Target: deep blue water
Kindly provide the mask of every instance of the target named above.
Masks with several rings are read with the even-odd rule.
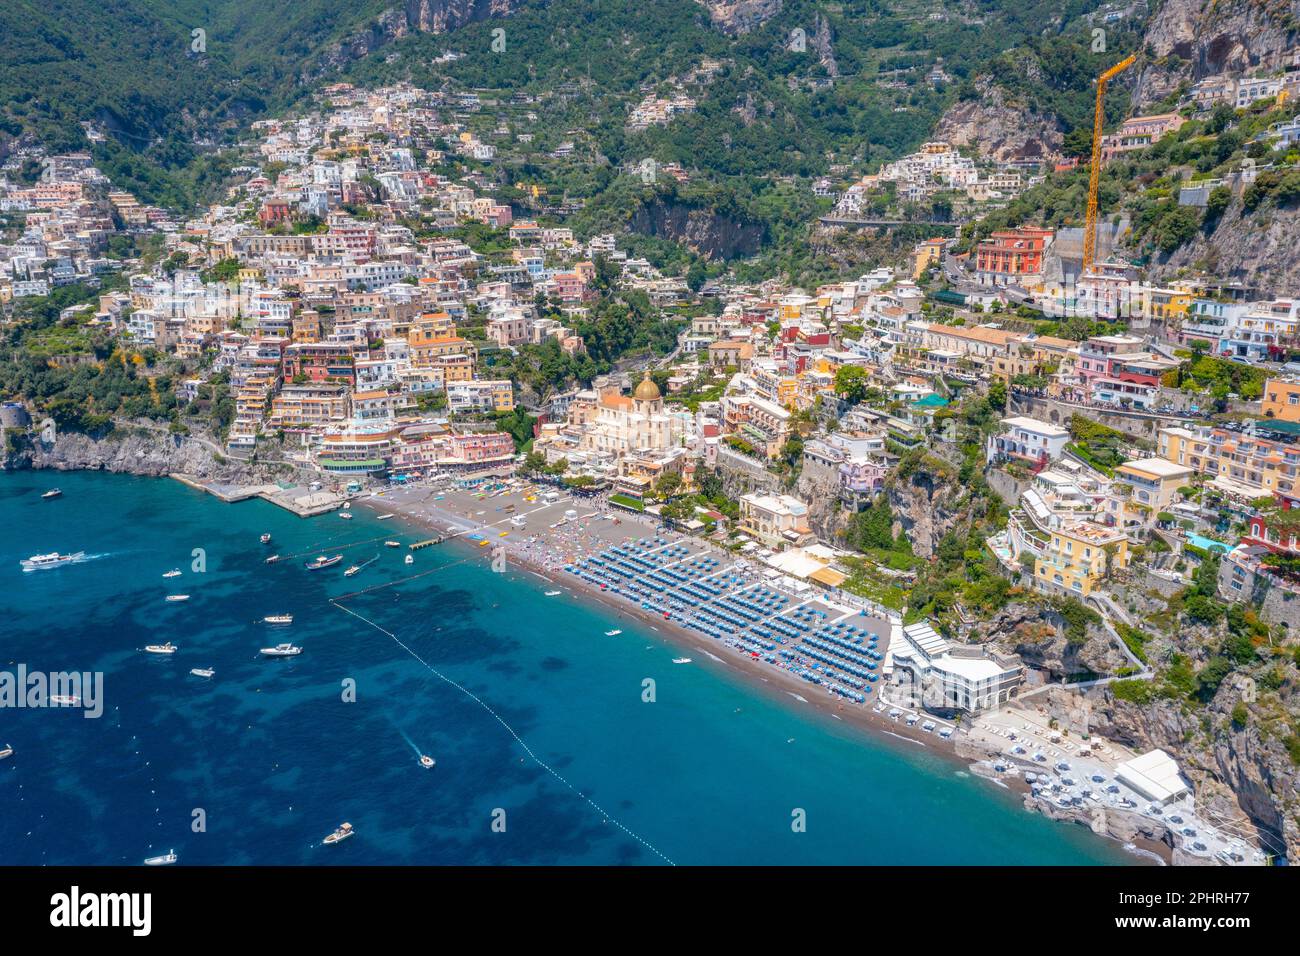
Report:
[[[527,572],[491,573],[484,553],[458,543],[421,551],[412,570],[378,541],[349,549],[343,566],[306,573],[302,561],[335,545],[381,537],[412,539],[419,533],[359,509],[350,523],[332,515],[305,521],[260,500],[228,505],[169,480],[96,474],[0,474],[0,669],[104,671],[105,714],[92,721],[76,710],[0,709],[0,740],[17,751],[0,765],[0,864],[131,864],[174,847],[187,864],[658,863],[660,853],[678,864],[942,863],[1057,864],[1134,862],[1117,845],[1021,810],[1017,799],[918,747],[872,736],[795,709],[704,664],[672,666],[674,651],[656,632],[565,596],[546,598],[547,584]],[[491,713],[413,658],[397,642],[328,603],[328,598],[438,567],[435,573],[342,603],[387,629],[432,667],[480,697],[554,773],[540,767]],[[81,564],[23,574],[19,559],[55,549],[97,556]],[[306,649],[296,660],[263,660],[257,649],[289,638]],[[318,842],[344,819],[359,835],[336,848]],[[296,615],[293,627],[277,635],[259,619],[282,610]],[[352,580],[343,579],[342,567],[378,553],[381,559]],[[181,648],[171,658],[145,655],[140,647],[170,640]],[[267,567],[262,560],[271,550],[302,556]],[[207,572],[190,571],[194,548],[206,550]],[[657,680],[657,702],[641,701],[645,677]],[[792,832],[793,809],[806,811],[807,832]],[[65,497],[42,502],[39,493],[57,483]],[[342,701],[346,678],[356,680],[357,701]],[[206,832],[191,830],[194,809],[206,814]],[[211,682],[188,674],[204,665],[216,667]],[[491,829],[496,809],[505,810],[505,833]],[[191,593],[187,603],[165,604],[166,593]],[[432,771],[417,766],[421,751],[437,758]],[[174,566],[186,573],[168,582],[160,574]],[[275,536],[271,549],[257,541],[264,530]]]

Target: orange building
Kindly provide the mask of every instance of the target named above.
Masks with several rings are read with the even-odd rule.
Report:
[[[998,231],[979,243],[976,250],[976,272],[981,281],[987,284],[1003,285],[1029,278],[1038,278],[1042,275],[1045,250],[1054,236],[1053,230],[1029,227],[1022,227],[1014,230]]]

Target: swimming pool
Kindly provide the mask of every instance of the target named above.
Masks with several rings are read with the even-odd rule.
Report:
[[[1206,551],[1219,551],[1226,554],[1231,550],[1231,547],[1225,543],[1214,540],[1207,537],[1189,532],[1187,535],[1188,542],[1196,547]]]

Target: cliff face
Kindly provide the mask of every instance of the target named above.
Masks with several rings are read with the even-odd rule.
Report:
[[[444,34],[469,24],[488,19],[505,17],[528,4],[541,5],[545,0],[405,0],[405,2],[387,9],[373,21],[332,46],[322,56],[313,73],[317,75],[342,67],[412,33]]]
[[[1147,24],[1144,47],[1151,53],[1152,61],[1141,71],[1133,93],[1134,106],[1141,109],[1159,101],[1183,83],[1226,72],[1280,69],[1300,39],[1300,0],[1165,0]]]
[[[1153,279],[1159,281],[1184,268],[1202,268],[1229,279],[1238,280],[1262,294],[1281,294],[1300,285],[1300,258],[1295,255],[1295,238],[1300,232],[1300,207],[1261,207],[1247,214],[1237,198],[1230,206],[1213,230],[1201,233],[1167,257],[1153,262],[1150,270]]]
[[[735,35],[747,33],[782,11],[782,0],[699,0],[707,9],[712,23],[726,34]]]
[[[53,443],[30,441],[2,462],[5,469],[99,470],[149,476],[163,476],[174,473],[184,473],[198,478],[234,482],[244,482],[269,479],[271,466],[261,467],[230,458],[219,459],[214,445],[202,439],[139,429],[119,428],[106,437],[97,438],[77,433],[61,433]]]
[[[960,495],[953,482],[933,472],[919,468],[910,475],[887,486],[886,492],[891,510],[896,517],[894,531],[905,533],[915,555],[922,558],[930,558],[941,540],[965,515],[961,509],[954,506]]]
[[[957,102],[944,113],[935,129],[934,138],[960,146],[971,146],[1001,162],[1016,158],[1039,158],[1057,152],[1062,144],[1062,133],[1056,121],[1008,102],[1004,89],[985,80],[979,86],[980,98]]]
[[[634,231],[682,243],[699,254],[709,258],[728,259],[752,255],[758,252],[764,237],[764,228],[761,224],[744,222],[727,215],[682,203],[658,200],[638,208],[628,225]]]
[[[1018,654],[1028,666],[1042,673],[1050,683],[1069,678],[1077,679],[1094,674],[1111,674],[1128,662],[1104,628],[1090,624],[1085,629],[1083,642],[1070,642],[1064,619],[1049,607],[1045,607],[1037,601],[1015,602],[994,616],[973,639],[989,641],[1005,652]]]
[[[1194,787],[1197,803],[1219,818],[1262,833],[1261,846],[1276,854],[1283,850],[1289,861],[1300,859],[1300,803],[1300,774],[1276,735],[1264,734],[1253,720],[1238,728],[1228,716],[1240,697],[1240,690],[1224,685],[1209,706],[1210,731],[1206,730],[1201,714],[1169,699],[1142,706],[1114,699],[1108,692],[1102,704],[1092,712],[1092,724],[1097,732],[1139,750],[1161,748],[1175,758]]]

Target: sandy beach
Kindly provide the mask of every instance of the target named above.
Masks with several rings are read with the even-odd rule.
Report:
[[[879,713],[872,697],[863,705],[844,700],[788,670],[768,664],[699,631],[641,608],[639,603],[606,592],[562,568],[580,558],[626,542],[658,535],[674,543],[689,544],[693,551],[733,563],[737,557],[688,536],[660,530],[657,520],[606,507],[602,501],[559,494],[551,503],[539,495],[556,492],[546,486],[528,486],[494,497],[477,497],[474,491],[446,485],[433,488],[421,485],[391,489],[355,499],[353,506],[364,506],[380,513],[391,513],[440,535],[453,535],[465,547],[482,551],[485,564],[495,552],[505,554],[507,560],[547,581],[571,598],[598,603],[619,618],[638,621],[690,655],[693,663],[716,668],[741,678],[759,689],[838,722],[872,732],[877,738],[909,748],[920,746],[968,767],[969,762],[957,754],[953,740],[941,737],[887,716],[891,706]],[[887,640],[889,623],[865,617],[853,620]]]

